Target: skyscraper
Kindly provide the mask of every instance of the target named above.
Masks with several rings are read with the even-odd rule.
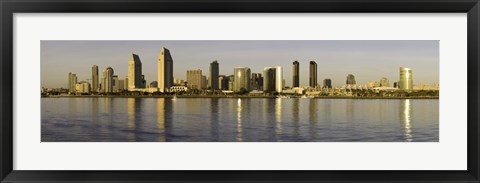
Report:
[[[242,88],[246,90],[246,91],[250,91],[250,82],[251,72],[250,68],[246,67],[238,67],[234,68],[234,80],[233,91],[238,92],[242,90]]]
[[[108,93],[113,92],[113,77],[114,71],[110,66],[103,71],[102,87],[103,92]]]
[[[132,53],[131,57],[129,58],[128,65],[128,88],[129,90],[137,88],[142,88],[143,83],[142,78],[142,64],[140,59],[138,55]]]
[[[323,80],[323,88],[332,88],[332,86],[331,79],[327,78]]]
[[[91,88],[92,92],[98,92],[99,86],[99,81],[98,74],[99,76],[98,67],[97,65],[93,65],[92,68],[92,86]]]
[[[198,69],[194,70],[187,70],[187,75],[186,79],[188,83],[188,85],[187,86],[192,89],[201,89],[202,85],[202,70]]]
[[[68,91],[73,93],[74,92],[76,91],[77,77],[75,73],[69,72],[68,81]]]
[[[281,66],[277,66],[276,69],[276,74],[275,79],[276,77],[275,82],[276,82],[275,87],[275,91],[280,92],[278,93],[282,92],[284,84],[283,83],[283,70]]]
[[[309,86],[313,88],[316,88],[317,84],[317,63],[314,61],[310,61],[310,73],[309,82]]]
[[[118,79],[118,82],[114,83],[117,85],[118,91],[118,92],[126,90],[125,89],[125,87],[124,82],[125,84],[124,80]]]
[[[413,89],[413,85],[412,70],[409,68],[400,67],[400,74],[399,89],[404,90],[411,90]]]
[[[263,86],[263,78],[261,73],[252,73],[251,81],[252,87],[251,89],[254,90],[261,90]]]
[[[211,90],[219,90],[219,80],[218,82],[219,74],[219,65],[217,61],[215,59],[210,65],[210,69],[208,81],[208,85]]]
[[[229,77],[224,75],[220,75],[218,81],[219,79],[219,89],[222,90],[228,90],[229,88]]]
[[[120,86],[119,81],[120,81],[117,75],[113,75],[112,78],[112,92],[118,92],[120,90]]]
[[[234,75],[230,75],[226,77],[228,77],[228,90],[233,91],[234,85],[234,77],[235,79]]]
[[[169,87],[173,86],[174,82],[173,81],[173,60],[169,51],[169,50],[164,47],[161,48],[160,54],[158,58],[158,87],[161,92],[165,92],[166,89],[169,89]]]
[[[292,83],[292,87],[299,87],[299,63],[298,61],[294,61],[293,63],[293,67],[292,72],[293,78]]]
[[[207,83],[208,85],[207,77],[204,75],[202,75],[201,85],[201,89],[207,89]]]
[[[275,68],[271,67],[266,67],[264,68],[263,77],[263,90],[267,92],[270,92],[275,91],[275,87],[276,73]]]
[[[123,81],[124,85],[123,83],[123,90],[128,90],[128,82],[129,84],[128,80],[128,76],[127,75]]]
[[[356,85],[356,83],[355,78],[353,74],[348,74],[346,78],[346,85]]]

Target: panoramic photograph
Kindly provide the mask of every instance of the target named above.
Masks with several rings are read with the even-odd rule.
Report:
[[[406,142],[439,142],[439,40],[434,40],[121,40],[41,40],[41,142]]]

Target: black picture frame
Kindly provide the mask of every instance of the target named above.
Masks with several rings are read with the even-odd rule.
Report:
[[[103,183],[110,182],[370,182],[374,181],[415,182],[480,182],[479,159],[479,131],[478,118],[480,114],[478,110],[480,81],[478,72],[480,71],[479,62],[480,5],[478,0],[335,0],[212,0],[85,0],[0,0],[1,16],[1,31],[0,94],[1,118],[0,132],[0,182],[99,182]],[[13,104],[13,78],[13,13],[63,13],[120,13],[153,13],[158,12],[181,13],[347,13],[428,13],[463,12],[468,14],[468,135],[468,170],[464,171],[320,171],[174,171],[33,171],[13,170]]]

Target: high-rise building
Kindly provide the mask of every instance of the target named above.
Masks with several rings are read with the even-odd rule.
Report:
[[[91,90],[90,83],[89,83],[85,81],[82,81],[76,84],[75,85],[75,91],[78,93],[90,93]]]
[[[92,92],[98,92],[99,86],[99,76],[98,78],[99,74],[98,67],[97,65],[93,65],[92,68],[92,86],[91,88]]]
[[[380,86],[383,87],[389,87],[390,85],[389,86],[389,81],[386,77],[382,77],[380,81]]]
[[[223,90],[222,86],[223,88],[223,81],[225,78],[225,76],[223,75],[219,75],[218,80],[218,84],[219,90]]]
[[[353,74],[348,74],[346,78],[346,85],[356,85],[356,83],[355,78]]]
[[[242,90],[242,88],[246,90],[246,91],[250,91],[250,82],[251,72],[250,68],[246,67],[238,67],[234,68],[234,78],[233,91],[238,92]]]
[[[412,70],[409,68],[400,67],[400,74],[399,89],[404,90],[411,90],[413,89],[413,85]]]
[[[276,74],[275,79],[276,77],[275,82],[276,82],[275,87],[275,91],[280,92],[284,91],[283,90],[284,83],[283,82],[283,70],[281,66],[277,66],[276,69]]]
[[[229,75],[228,78],[228,90],[233,91],[234,87],[234,77],[235,79],[234,75]]]
[[[113,75],[112,78],[112,92],[118,92],[120,89],[119,79],[117,75]]]
[[[72,93],[76,91],[77,77],[75,73],[69,72],[68,81],[68,91]]]
[[[219,79],[219,89],[224,90],[229,90],[229,79],[230,79],[229,77],[224,75],[220,75],[218,81]]]
[[[140,87],[145,88],[146,88],[147,84],[145,77],[145,75],[142,75],[141,79],[142,77],[142,86]]]
[[[207,77],[204,75],[202,75],[201,85],[201,89],[207,89],[208,81],[207,82]]]
[[[219,80],[218,82],[219,76],[219,65],[217,61],[215,59],[210,65],[210,69],[208,81],[208,85],[211,90],[219,90]]]
[[[124,83],[125,83],[124,80],[122,80],[118,79],[118,81],[114,84],[118,85],[117,89],[118,87],[118,92],[123,91],[126,89]]]
[[[169,87],[173,86],[174,82],[173,73],[173,60],[171,56],[170,52],[167,48],[163,47],[160,52],[160,54],[158,58],[158,78],[157,83],[158,81],[158,87],[161,92],[164,92],[169,89]]]
[[[128,88],[129,90],[137,88],[143,88],[142,73],[142,64],[140,59],[138,55],[132,53],[132,54],[129,59],[128,64]]]
[[[275,83],[276,77],[276,68],[272,67],[266,67],[264,68],[263,77],[263,91],[270,92],[276,91],[275,90],[276,81]]]
[[[113,77],[114,71],[110,66],[103,71],[102,87],[102,91],[106,93],[114,92],[113,91]]]
[[[252,73],[251,81],[252,87],[251,89],[254,90],[262,90],[263,86],[263,78],[261,73]]]
[[[202,85],[202,70],[198,69],[194,69],[196,70],[187,70],[187,77],[188,87],[192,89],[201,89]]]
[[[299,87],[300,83],[299,76],[299,63],[298,61],[294,61],[293,64],[292,72],[293,78],[292,83],[292,87]]]
[[[123,81],[124,85],[123,83],[123,90],[128,90],[128,82],[129,84],[128,80],[128,76],[127,75]]]
[[[323,88],[332,88],[332,84],[331,79],[327,78],[323,80]]]
[[[317,63],[314,61],[310,61],[310,73],[309,82],[309,86],[313,88],[316,88],[317,84]]]

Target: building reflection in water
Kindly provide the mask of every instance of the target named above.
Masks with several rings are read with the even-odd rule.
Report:
[[[164,142],[166,141],[165,134],[165,98],[157,98],[156,101],[156,116],[157,114],[156,127],[157,125],[159,135],[158,140],[160,142]]]
[[[322,117],[322,122],[324,123],[322,126],[327,129],[331,129],[333,128],[332,123],[335,123],[333,122],[332,121],[332,100],[337,100],[335,99],[323,99],[321,100],[323,104],[322,111],[324,111]],[[324,130],[322,135],[323,136],[331,137],[332,135],[332,131],[330,130]]]
[[[314,99],[310,99],[309,102],[309,135],[311,139],[316,139],[317,134],[316,136],[317,130],[316,131],[317,116],[317,102],[320,100]]]
[[[282,124],[282,98],[276,98],[275,103],[275,110],[276,128],[276,135],[281,135],[283,133]]]
[[[219,142],[219,126],[218,124],[220,111],[219,110],[219,100],[216,98],[211,98],[210,101],[210,113],[211,117],[210,124],[211,122],[210,133],[211,141],[217,142],[218,140]]]
[[[140,118],[138,112],[141,112],[141,98],[128,98],[127,101],[127,110],[128,118],[127,125],[129,130],[128,131],[127,137],[128,141],[137,141],[137,132],[138,124],[136,123],[139,123],[141,119],[138,118]],[[141,141],[141,139],[138,139],[138,141]]]
[[[299,121],[300,121],[299,117],[299,113],[300,109],[299,108],[299,104],[301,99],[293,99],[292,105],[292,113],[293,127],[294,127],[293,131],[293,135],[296,137],[298,137],[300,134],[299,127],[300,129]]]
[[[411,100],[407,99],[401,101],[401,105],[400,110],[401,108],[400,117],[402,124],[402,126],[404,131],[404,135],[405,141],[409,142],[412,141],[413,137],[412,132],[412,128],[411,115],[412,111]]]
[[[237,101],[237,120],[236,133],[237,131],[236,141],[240,142],[243,141],[242,130],[242,99],[238,98]]]
[[[68,106],[69,112],[70,114],[74,114],[78,112],[77,109],[78,101],[81,101],[77,99],[79,98],[70,98],[72,99],[68,100]]]
[[[266,98],[263,100],[262,106],[263,106],[262,112],[263,118],[263,124],[265,127],[266,133],[264,134],[268,137],[265,137],[270,141],[275,141],[276,137],[275,136],[275,120],[273,120],[273,119],[275,112],[275,107],[274,109],[276,99]]]
[[[114,99],[110,98],[111,97],[107,97],[105,98],[101,98],[102,106],[102,111],[103,115],[107,118],[101,120],[101,122],[108,123],[108,126],[112,126],[117,124],[114,124],[114,116],[113,116],[115,109],[114,110],[114,105],[112,104]],[[110,130],[106,130],[106,133],[112,134]],[[98,99],[96,102],[97,102],[98,105]]]
[[[355,124],[356,121],[355,117],[355,113],[354,102],[357,100],[353,99],[349,99],[351,100],[346,100],[346,107],[345,111],[346,121],[346,127],[351,130],[354,131],[355,127],[359,124]],[[354,135],[353,133],[352,135]]]
[[[99,105],[98,100],[100,100],[96,97],[92,97],[94,98],[91,98],[92,102],[92,116],[91,114],[92,118],[92,122],[95,124],[97,124],[99,122],[99,118],[98,113],[99,112],[98,105]]]

